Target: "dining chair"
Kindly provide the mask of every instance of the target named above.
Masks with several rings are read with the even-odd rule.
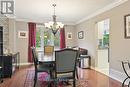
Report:
[[[63,48],[66,49],[70,49],[77,50],[78,53],[77,53],[76,66],[75,75],[76,73],[76,78],[79,79],[78,72],[78,68],[80,65],[80,59],[79,52],[79,48],[75,47],[77,48],[73,47],[71,48]]]
[[[76,66],[76,75],[77,79],[79,79],[78,70],[78,69],[80,65],[80,60],[81,62],[80,57],[80,56],[79,52],[80,54],[79,50],[80,51],[78,47],[77,49],[76,49],[78,53],[77,53]]]
[[[54,73],[55,77],[54,75],[55,81],[55,87],[57,86],[57,82],[60,81],[68,81],[73,80],[73,87],[75,87],[76,80],[75,77],[76,64],[76,60],[78,53],[78,51],[71,49],[62,49],[64,50],[55,51],[55,75]]]
[[[32,53],[34,65],[35,69],[34,82],[34,87],[36,86],[37,79],[38,73],[42,72],[46,72],[50,74],[50,78],[52,76],[51,73],[53,71],[53,67],[45,64],[40,64],[39,65],[38,60],[35,48],[33,46],[32,49]]]
[[[53,53],[54,51],[54,46],[44,46],[44,53]]]
[[[126,87],[130,87],[130,62],[128,61],[121,61],[123,70],[124,70],[125,75],[126,73],[126,78],[124,80],[122,84],[122,87]],[[128,81],[129,82],[127,82],[127,81]],[[126,85],[127,83],[127,86]]]
[[[4,82],[3,81],[2,76],[3,73],[2,70],[2,66],[0,66],[0,83]]]

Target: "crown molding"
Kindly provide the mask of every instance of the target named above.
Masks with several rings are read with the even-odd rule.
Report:
[[[20,21],[27,22],[31,22],[40,23],[44,23],[42,21],[29,19],[21,18],[16,18],[16,21]]]
[[[12,14],[5,14],[6,17],[11,19],[15,19],[17,17]]]
[[[84,18],[77,22],[75,23],[78,24],[85,21],[98,15],[102,13],[112,9],[113,8],[118,6],[126,2],[127,1],[129,0],[119,0],[115,2],[106,6],[103,8],[98,10],[94,13]]]
[[[45,23],[45,21],[35,20],[22,18],[23,19],[16,18],[16,21],[20,21],[29,22],[40,23],[41,24]],[[69,22],[71,23],[67,22],[63,22],[64,25],[75,25],[75,23]]]

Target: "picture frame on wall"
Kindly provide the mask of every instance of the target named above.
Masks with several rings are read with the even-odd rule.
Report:
[[[70,33],[67,33],[67,39],[72,39],[72,33],[68,32]]]
[[[124,20],[125,32],[125,38],[128,38],[126,39],[130,38],[130,14],[124,16]]]
[[[18,31],[18,38],[27,38],[28,36],[28,32],[26,31]]]
[[[79,32],[78,33],[78,39],[83,39],[84,37],[84,33],[85,32],[81,31]]]

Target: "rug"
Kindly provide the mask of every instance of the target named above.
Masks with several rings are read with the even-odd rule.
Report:
[[[49,77],[48,73],[44,72],[38,74],[38,78],[36,87],[48,87],[48,81]],[[24,83],[24,87],[33,87],[34,81],[34,70],[28,70],[27,73],[26,78]],[[76,80],[76,87],[89,87],[87,85],[88,81],[84,79],[78,79],[80,80]],[[59,82],[57,87],[72,87],[72,82],[70,82],[70,85],[66,85],[61,82]],[[53,87],[53,86],[52,85],[52,87]]]

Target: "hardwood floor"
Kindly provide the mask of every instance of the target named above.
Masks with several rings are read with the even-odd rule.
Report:
[[[83,73],[80,73],[81,76],[82,74],[84,75],[79,77],[83,78],[82,77],[88,80],[88,87],[121,87],[121,83],[113,79],[112,79],[105,75],[94,70],[79,70]]]
[[[88,80],[88,87],[121,87],[121,83],[117,81],[112,79],[105,75],[98,72],[94,70],[84,69],[85,70],[79,69],[79,76],[82,80],[82,78]],[[11,78],[7,78],[3,80],[5,81],[1,84],[0,83],[0,87],[24,87],[24,83],[26,76],[28,68],[29,69],[33,67],[30,66],[26,66],[28,67],[22,67],[18,70],[13,75]]]

